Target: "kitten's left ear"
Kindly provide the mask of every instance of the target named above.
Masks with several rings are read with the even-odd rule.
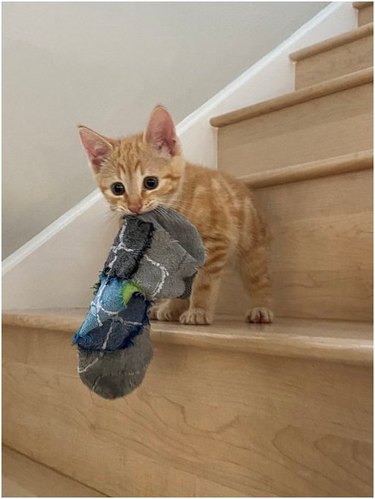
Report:
[[[164,151],[173,156],[180,154],[181,152],[179,141],[175,130],[175,126],[171,116],[167,110],[162,106],[156,106],[152,112],[146,129],[144,133],[144,141],[150,144],[155,149],[158,151]]]

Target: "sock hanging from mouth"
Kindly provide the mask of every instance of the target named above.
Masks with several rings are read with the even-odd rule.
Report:
[[[205,257],[203,243],[195,227],[180,214],[172,209],[163,208],[137,216],[133,215],[125,216],[123,224],[116,237],[102,271],[98,288],[89,309],[86,319],[74,337],[72,342],[78,345],[79,363],[78,371],[82,381],[93,391],[104,398],[115,398],[123,396],[134,390],[142,381],[153,354],[150,338],[150,326],[147,313],[152,301],[159,298],[189,298],[193,280],[198,268],[203,265]]]

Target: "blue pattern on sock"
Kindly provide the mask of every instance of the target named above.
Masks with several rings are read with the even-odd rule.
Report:
[[[91,303],[86,319],[73,339],[73,343],[77,343],[77,339],[86,335],[91,330],[101,326],[110,318],[115,316],[122,310],[126,308],[122,299],[122,290],[127,281],[121,280],[115,277],[108,277],[103,274],[100,277],[100,285],[96,294]]]

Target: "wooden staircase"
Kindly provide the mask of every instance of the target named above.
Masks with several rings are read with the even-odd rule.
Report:
[[[238,278],[228,268],[218,307],[222,315],[212,326],[186,326],[170,323],[154,323],[152,333],[155,355],[143,384],[136,392],[121,400],[107,401],[90,393],[78,378],[76,352],[69,342],[85,316],[86,310],[7,311],[3,316],[3,438],[8,458],[3,464],[9,491],[17,473],[14,462],[20,462],[39,480],[48,480],[48,495],[60,495],[65,482],[67,496],[103,495],[128,496],[372,496],[372,114],[372,4],[357,2],[359,29],[290,54],[296,66],[296,91],[210,120],[218,129],[219,168],[240,177],[253,188],[257,204],[272,233],[270,260],[274,286],[276,320],[273,325],[244,324],[241,319],[246,307]],[[47,495],[47,489],[35,491],[28,481],[22,484],[22,495]]]

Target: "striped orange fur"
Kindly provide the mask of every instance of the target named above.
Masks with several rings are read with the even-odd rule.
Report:
[[[236,260],[245,288],[251,297],[252,303],[245,318],[251,322],[272,322],[273,315],[270,309],[271,297],[270,279],[267,268],[267,236],[265,227],[254,206],[250,191],[243,183],[217,171],[189,163],[183,158],[173,122],[168,112],[162,106],[157,106],[152,113],[145,132],[118,140],[106,138],[85,127],[80,127],[80,136],[91,163],[97,183],[111,208],[122,215],[148,211],[160,205],[172,207],[186,216],[197,228],[204,242],[207,254],[206,263],[195,278],[190,301],[178,300],[168,300],[153,307],[152,317],[159,320],[178,320],[185,324],[208,324],[212,322],[222,273],[229,257]]]

